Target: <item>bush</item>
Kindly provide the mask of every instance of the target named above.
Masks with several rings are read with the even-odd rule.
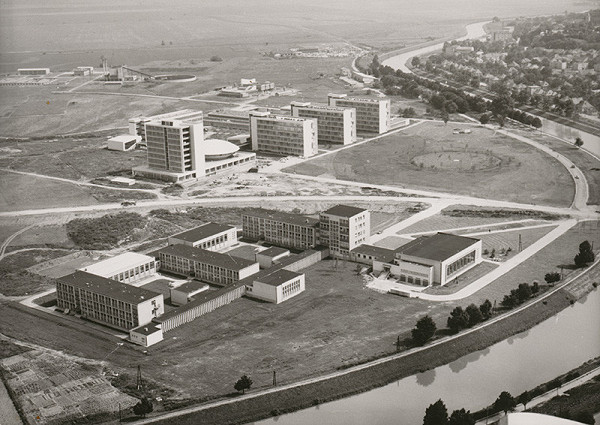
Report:
[[[556,272],[550,272],[545,274],[544,280],[549,284],[560,281],[561,277],[560,273]]]
[[[223,60],[220,56],[214,55],[215,56],[211,56],[210,61],[213,62],[222,62]]]
[[[141,229],[146,225],[147,219],[136,213],[126,212],[122,212],[117,214],[109,214],[99,218],[74,219],[67,223],[67,233],[70,239],[80,247],[84,249],[101,250],[116,248],[123,241],[130,237],[135,229]]]

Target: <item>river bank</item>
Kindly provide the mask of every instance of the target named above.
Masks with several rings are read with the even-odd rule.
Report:
[[[228,423],[244,423],[305,408],[370,390],[398,380],[451,362],[471,353],[483,349],[524,331],[553,316],[575,301],[567,288],[562,288],[543,300],[532,301],[529,307],[515,314],[505,315],[503,319],[450,340],[442,340],[436,345],[420,350],[412,350],[402,357],[376,364],[360,370],[350,370],[345,374],[291,388],[274,389],[270,392],[255,395],[248,394],[235,401],[227,400],[221,402],[193,408],[146,420],[142,423],[183,424],[203,423],[207,424]],[[600,267],[596,266],[579,279],[585,279],[589,292],[600,277]]]

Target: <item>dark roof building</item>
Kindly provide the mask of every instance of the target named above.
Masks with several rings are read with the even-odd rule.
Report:
[[[367,209],[350,206],[344,205],[337,205],[332,207],[322,213],[325,214],[332,215],[342,217],[352,217],[363,212],[367,211]]]
[[[431,236],[423,236],[416,239],[399,248],[399,253],[402,254],[426,259],[434,261],[443,261],[471,246],[479,241],[478,239],[439,232]]]
[[[173,235],[172,238],[180,239],[186,241],[191,242],[195,242],[235,228],[234,226],[220,224],[212,222],[209,222],[198,227]]]
[[[305,226],[318,227],[319,219],[279,211],[257,210],[250,213],[243,215],[247,216],[261,218],[285,223],[294,225]]]
[[[269,285],[274,286],[278,286],[291,280],[292,279],[302,276],[302,274],[291,271],[284,269],[278,269],[278,270],[260,277],[255,277],[254,280]]]
[[[230,270],[241,270],[247,267],[252,266],[255,262],[226,254],[211,251],[199,248],[196,248],[185,245],[171,245],[157,251],[159,256],[166,255],[170,255],[187,259],[196,262],[224,268]]]

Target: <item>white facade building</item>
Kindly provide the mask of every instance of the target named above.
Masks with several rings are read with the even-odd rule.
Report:
[[[249,297],[256,298],[278,304],[291,298],[301,293],[305,290],[305,275],[284,269],[280,269],[269,274],[266,274],[256,278],[251,285],[247,285],[245,294]]]
[[[331,256],[346,259],[350,258],[350,251],[362,244],[367,243],[370,237],[370,212],[365,209],[343,205],[338,205],[320,213],[320,243],[325,246],[329,247]]]
[[[212,251],[218,251],[229,247],[237,243],[237,230],[235,226],[225,225],[211,222],[178,234],[168,237],[168,245],[180,244],[204,249]]]
[[[108,140],[107,147],[108,150],[123,151],[130,151],[135,149],[141,140],[141,136],[126,134],[113,137]]]
[[[377,133],[383,133],[389,131],[391,127],[391,104],[389,99],[358,98],[354,97],[349,97],[344,94],[328,94],[328,105],[346,108],[356,108],[356,130],[360,132]]]
[[[291,102],[291,113],[293,117],[309,118],[313,118],[317,119],[318,139],[319,143],[330,143],[347,145],[353,143],[356,139],[356,109],[352,108],[345,108],[332,106],[312,105],[306,102]]]
[[[272,115],[268,112],[262,112],[252,111],[250,114],[250,131],[252,143],[252,150],[268,152],[289,156],[294,156],[309,157],[318,153],[318,127],[316,119],[302,118]]]
[[[127,252],[116,256],[79,269],[79,270],[99,276],[125,283],[133,283],[155,275],[157,271],[156,259],[153,257],[133,252]]]

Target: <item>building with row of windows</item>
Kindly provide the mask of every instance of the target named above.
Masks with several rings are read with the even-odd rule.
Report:
[[[228,285],[238,281],[258,272],[259,270],[259,264],[255,262],[224,253],[220,253],[184,245],[177,244],[168,246],[155,251],[154,254],[160,261],[160,269],[169,272],[185,276],[192,276],[196,279],[209,283],[220,285]]]
[[[291,102],[291,115],[296,117],[317,119],[318,139],[318,143],[330,143],[347,145],[353,143],[356,139],[356,110],[353,108],[345,108],[332,106],[312,105],[307,102]]]
[[[320,213],[319,220],[319,239],[321,244],[328,247],[330,251],[330,255],[337,258],[350,259],[350,251],[362,244],[367,243],[370,237],[370,212],[366,209],[350,206],[342,205],[338,205]]]
[[[356,129],[359,132],[372,133],[384,133],[390,130],[391,126],[391,104],[389,99],[361,98],[353,97],[349,97],[345,94],[328,94],[328,104],[331,106],[346,108],[354,108],[356,111]]]
[[[204,249],[212,251],[218,251],[232,246],[237,243],[237,230],[235,226],[226,225],[210,222],[189,230],[173,235],[168,238],[168,245],[180,244]]]
[[[299,273],[282,268],[271,272],[262,273],[253,278],[251,283],[246,285],[246,296],[278,304],[291,298],[301,293],[305,290],[305,274]]]
[[[117,281],[82,271],[77,271],[69,275],[58,278],[56,283],[57,309],[67,312],[74,312],[89,320],[122,330],[129,330],[150,323],[152,319],[164,313],[164,304],[163,295],[158,293]]]
[[[422,236],[402,246],[395,251],[393,259],[382,257],[373,260],[373,272],[387,272],[398,278],[399,282],[422,286],[439,285],[445,285],[482,262],[482,241],[478,239],[440,232],[431,236]]]
[[[243,230],[243,237],[253,240],[261,240],[278,246],[297,249],[306,249],[313,248],[319,243],[318,234],[318,220],[313,218],[282,212],[263,211],[259,210],[251,213],[246,213],[242,215]]]
[[[125,283],[134,283],[155,275],[158,269],[158,265],[154,257],[138,253],[131,252],[127,252],[110,258],[79,269],[79,270],[99,276]]]
[[[288,156],[310,157],[318,153],[318,129],[317,120],[312,118],[304,118],[274,115],[269,112],[250,111],[250,132],[252,144],[252,150],[273,153]]]

